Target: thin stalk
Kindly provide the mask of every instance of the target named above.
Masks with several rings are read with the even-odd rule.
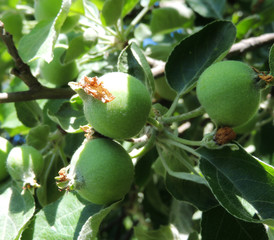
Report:
[[[181,143],[186,145],[195,146],[202,146],[203,144],[203,142],[201,141],[195,141],[181,138],[173,134],[166,130],[164,130],[164,133],[166,137],[173,140]]]
[[[59,152],[58,150],[59,154],[59,155],[61,158],[64,166],[67,166],[68,164],[68,160],[67,162],[66,156],[63,150],[64,149],[61,149],[60,145],[59,147]]]
[[[164,127],[160,122],[155,119],[151,117],[148,117],[147,122],[148,123],[153,126],[159,131],[161,131],[165,128]]]
[[[177,116],[167,116],[167,115],[162,118],[162,121],[165,123],[170,123],[178,121],[185,121],[190,119],[196,117],[203,115],[205,112],[204,108],[201,106],[189,112],[181,114]]]
[[[85,15],[86,18],[92,21],[103,28],[104,30],[114,36],[117,36],[116,32],[111,29],[111,28],[104,26],[101,22],[97,20],[96,16],[92,15],[94,14],[88,9],[90,8],[87,8],[88,11],[92,17]]]
[[[46,171],[45,169],[44,179],[43,177],[44,183],[45,183],[48,178],[49,174],[50,170],[51,172],[51,168],[53,164],[53,162],[54,162],[56,157],[56,153],[54,152],[51,157],[50,159],[50,163],[48,165]]]
[[[156,138],[156,132],[153,128],[151,135],[141,151],[140,152],[136,154],[131,156],[133,158],[140,157],[144,155],[154,146]]]
[[[172,103],[172,104],[167,112],[164,116],[164,118],[167,118],[171,116],[174,112],[177,106],[179,98],[180,98],[180,96],[178,93],[175,98]]]
[[[194,168],[191,162],[187,160],[188,159],[188,155],[187,158],[187,159],[185,158],[186,156],[185,157],[179,156],[177,152],[176,151],[172,151],[172,149],[171,149],[163,143],[159,143],[158,141],[158,143],[162,148],[171,153],[171,155],[172,155],[176,158],[191,172],[195,173],[195,174],[200,176],[199,174]]]
[[[181,156],[179,156],[177,152],[172,152],[171,154],[179,160],[187,169],[195,174],[200,176],[198,172],[197,172],[193,166],[188,160]]]
[[[127,37],[131,31],[136,25],[143,17],[149,10],[150,9],[147,5],[147,7],[144,7],[142,10],[131,22],[124,34],[125,37]]]
[[[160,149],[160,147],[157,143],[156,146],[156,147],[161,161],[163,165],[166,170],[171,176],[178,177],[180,178],[180,172],[175,172],[171,169],[169,167],[167,164],[165,159],[162,153],[161,148],[165,149],[164,145],[163,147],[162,145]],[[191,176],[195,176],[195,178],[198,181],[202,183],[206,184],[206,183],[203,179],[199,174],[197,176],[196,174]],[[185,174],[189,174],[191,173],[187,173]]]
[[[171,139],[165,139],[164,141],[160,139],[159,140],[163,143],[169,145],[177,146],[178,147],[186,151],[199,158],[202,156],[193,149],[192,148],[185,145],[179,142],[175,141]]]

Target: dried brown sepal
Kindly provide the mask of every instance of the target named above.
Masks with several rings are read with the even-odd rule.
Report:
[[[219,128],[216,133],[214,137],[215,142],[219,145],[222,145],[230,142],[236,138],[236,134],[233,130],[232,128],[228,127],[221,127],[223,128]]]
[[[67,168],[65,167],[63,168],[61,168],[58,173],[59,174],[58,178],[58,182],[64,182],[69,180],[67,177]],[[57,177],[56,178],[57,180]]]
[[[253,67],[253,70],[258,73],[258,77],[264,81],[268,84],[272,82],[273,82],[274,78],[273,76],[269,74],[265,74],[265,73],[260,71],[257,69]]]
[[[110,102],[116,98],[104,87],[102,81],[101,83],[97,77],[95,77],[91,78],[86,76],[79,82],[79,85],[87,94],[92,96],[97,99],[103,102],[104,103]]]
[[[85,133],[85,135],[83,136],[87,137],[85,138],[89,140],[93,138],[94,131],[90,126],[86,125],[84,126],[80,126],[80,129],[84,131]]]

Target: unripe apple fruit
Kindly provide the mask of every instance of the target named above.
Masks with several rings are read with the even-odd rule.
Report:
[[[5,179],[9,176],[8,172],[6,168],[6,163],[7,157],[9,153],[13,146],[8,140],[2,137],[0,137],[0,182]]]
[[[77,76],[78,74],[78,70],[76,62],[74,61],[71,62],[66,64],[62,64],[60,59],[64,52],[65,52],[66,48],[62,47],[56,47],[54,50],[54,56],[53,60],[49,63],[45,62],[47,61],[42,61],[40,65],[40,73],[42,78],[51,83],[57,87],[60,87],[65,85],[70,81],[74,80]]]
[[[74,90],[78,92],[84,103],[84,113],[87,120],[96,131],[108,137],[116,139],[127,139],[133,137],[139,133],[144,126],[148,117],[151,107],[151,101],[149,93],[143,83],[134,77],[125,73],[115,72],[106,74],[93,84],[95,86],[102,83],[103,89],[102,91],[110,93],[114,98],[109,101],[104,101],[86,93],[90,90],[88,83],[83,83],[82,86],[88,85],[82,89]],[[96,94],[101,92],[95,90]],[[90,85],[92,89],[91,83]]]
[[[134,170],[131,158],[121,145],[109,139],[100,138],[92,139],[85,142],[78,148],[72,157],[69,170],[67,175],[63,172],[61,176],[59,183],[57,181],[57,185],[65,184],[64,187],[69,190],[76,190],[80,196],[93,203],[102,205],[111,203],[118,200],[122,199],[129,190],[133,180]]]
[[[22,35],[23,23],[23,18],[21,14],[15,11],[5,11],[2,16],[0,16],[1,21],[4,23],[5,30],[11,34],[12,34],[14,39],[19,40]]]
[[[257,76],[253,69],[244,63],[237,61],[222,61],[212,65],[203,72],[200,77],[197,84],[197,96],[200,103],[213,121],[220,126],[228,126],[232,127],[242,125],[255,115],[258,109],[260,101],[260,90],[256,83],[256,78]]]
[[[41,153],[33,147],[27,145],[18,146],[13,148],[10,152],[7,158],[7,169],[9,173],[13,180],[23,187],[29,188],[32,187],[38,187],[37,181],[37,177],[41,174],[44,165],[44,161]]]

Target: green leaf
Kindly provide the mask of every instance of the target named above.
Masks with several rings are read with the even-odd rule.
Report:
[[[69,12],[69,9],[71,5],[71,0],[63,0],[61,9],[56,17],[53,21],[47,21],[47,20],[39,22],[31,31],[30,33],[21,38],[18,48],[19,53],[24,62],[30,62],[42,57],[45,61],[50,62],[53,58],[53,49],[59,33],[62,26]]]
[[[29,127],[34,127],[42,122],[43,116],[42,110],[36,101],[27,101],[23,102],[15,102],[15,106],[17,114],[18,119],[26,126]]]
[[[265,227],[262,224],[246,222],[236,218],[231,215],[223,208],[220,206],[203,213],[202,218],[201,226],[202,230],[201,234],[203,240],[221,239],[224,240],[239,239],[258,240],[258,239],[262,240],[266,240],[268,239]]]
[[[200,210],[202,211],[206,211],[218,205],[218,203],[210,190],[206,185],[197,183],[195,182],[182,179],[173,177],[166,173],[166,177],[165,181],[167,189],[171,194],[172,196],[178,200],[186,202],[194,206]]]
[[[33,240],[38,240],[42,239],[53,240],[59,239],[66,240],[76,239],[81,230],[81,226],[86,222],[89,217],[95,214],[101,210],[101,206],[92,204],[82,200],[75,194],[68,192],[62,197],[58,200],[48,205],[42,209],[36,214],[33,229]]]
[[[69,46],[67,50],[66,51],[63,63],[66,64],[80,57],[89,51],[97,42],[97,32],[91,28],[89,29],[88,29],[83,33],[75,37],[69,42]]]
[[[70,9],[70,13],[74,13],[83,14],[84,16],[85,12],[83,0],[72,0],[72,3]]]
[[[254,144],[256,148],[256,154],[261,157],[269,157],[270,159],[274,152],[273,144],[274,140],[274,125],[272,121],[261,126],[260,129],[257,130],[255,135],[254,138]]]
[[[273,77],[274,75],[274,44],[273,44],[270,50],[269,55],[269,63],[270,73]]]
[[[87,123],[86,119],[83,112],[82,106],[81,104],[81,109],[77,108],[78,103],[72,103],[68,101],[62,104],[58,110],[54,112],[49,110],[48,113],[49,118],[53,121],[59,124],[62,128],[63,129],[68,132],[73,133],[80,131],[80,126],[86,125]]]
[[[274,227],[269,227],[268,230],[267,234],[268,232],[268,236],[269,240],[274,240]]]
[[[226,0],[202,0],[204,1],[196,0],[186,0],[186,1],[194,11],[198,13],[202,16],[208,18],[212,18],[221,19],[223,18],[222,15],[225,9],[226,5]]]
[[[124,17],[134,9],[134,7],[138,4],[139,0],[124,0],[124,5],[122,11],[122,17]]]
[[[168,59],[165,70],[167,79],[172,88],[176,90],[178,93],[182,94],[188,91],[195,86],[196,82],[203,71],[213,63],[223,58],[226,54],[234,42],[236,34],[235,26],[230,21],[216,21],[207,25],[200,31],[182,40],[173,50]]]
[[[216,198],[227,211],[234,216],[243,220],[253,222],[263,222],[274,226],[274,168],[248,154],[240,145],[238,150],[232,151],[229,147],[225,147],[219,150],[215,150],[204,148],[197,149],[201,155],[200,164],[200,168],[209,184],[212,191]],[[258,215],[260,219],[254,218],[255,215]]]
[[[39,184],[41,185],[36,191],[36,195],[40,205],[43,207],[55,201],[65,194],[65,192],[60,192],[57,187],[56,184],[55,178],[58,174],[58,172],[61,168],[65,167],[63,162],[59,155],[59,153],[60,152],[56,153],[52,151],[50,153],[45,156],[44,157],[45,162],[42,174],[39,177]],[[59,151],[62,151],[60,148]]]
[[[134,231],[135,237],[139,240],[177,240],[181,239],[178,230],[172,225],[168,226],[160,226],[160,228],[156,230],[146,230],[141,226],[134,227]]]
[[[189,20],[193,19],[193,12],[185,7],[182,11],[178,11],[180,10],[173,8],[169,8],[165,7],[167,8],[159,8],[153,9],[151,18],[150,27],[152,31],[153,35],[158,33],[162,34],[171,32],[190,24]]]
[[[48,138],[50,130],[50,127],[47,125],[40,125],[33,128],[31,128],[27,136],[26,137],[26,143],[31,146],[32,146],[37,149],[40,150],[44,148],[48,142]]]
[[[253,29],[259,26],[261,24],[259,23],[261,19],[259,15],[255,14],[257,15],[252,15],[247,17],[242,20],[236,25],[237,31],[237,39],[242,39],[245,35],[246,34],[252,30],[250,29]]]
[[[106,208],[105,208],[101,210],[97,213],[90,217],[88,219],[82,228],[78,238],[76,239],[79,240],[87,240],[85,239],[93,240],[97,240],[97,233],[98,235],[100,225],[104,218],[116,207],[122,202],[120,201],[117,202],[112,204]]]
[[[151,175],[152,175],[153,171],[151,167],[154,161],[157,159],[158,155],[155,147],[154,147],[142,157],[139,159],[138,160],[135,166],[135,182],[140,188],[144,188],[150,179]]]
[[[15,103],[6,103],[4,104],[0,104],[0,114],[1,128],[6,130],[11,136],[13,136],[17,134],[27,134],[27,133],[29,130],[29,128],[28,128],[22,124],[22,122],[18,120],[16,110],[14,104]]]
[[[10,240],[19,239],[24,229],[33,215],[35,210],[35,205],[33,197],[30,192],[31,191],[26,191],[22,192],[22,189],[17,186],[13,181],[9,181],[1,185],[0,190],[0,213],[1,211],[0,218],[0,233],[1,239]]]
[[[106,0],[103,7],[101,17],[102,23],[107,26],[115,25],[120,17],[121,17],[124,1],[125,0]]]
[[[195,228],[197,231],[197,222],[201,220],[197,219],[194,219],[194,215],[197,211],[197,209],[191,205],[187,203],[173,199],[171,204],[169,218],[170,223],[174,224],[180,233],[185,233],[183,234],[191,233],[195,231]],[[191,238],[194,240],[194,239],[198,240],[198,238]],[[190,240],[189,237],[188,240]]]
[[[150,93],[151,97],[154,95],[155,86],[154,83],[154,78],[151,71],[150,67],[143,53],[139,47],[134,43],[132,43],[126,47],[121,53],[118,60],[118,69],[120,72],[124,72],[129,74],[135,77],[140,80],[145,84],[147,88]]]

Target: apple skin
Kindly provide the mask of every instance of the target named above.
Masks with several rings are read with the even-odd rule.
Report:
[[[137,135],[145,125],[151,109],[151,99],[148,91],[142,82],[132,76],[125,73],[117,72],[112,72],[105,75],[98,79],[103,82],[104,87],[116,98],[110,102],[105,103],[87,94],[83,91],[80,92],[80,97],[82,97],[84,104],[84,113],[87,120],[95,130],[105,136],[116,139],[128,139]]]
[[[259,107],[260,99],[260,90],[256,83],[256,78],[257,76],[253,69],[244,63],[239,61],[221,61],[223,62],[218,62],[212,65],[202,73],[197,83],[197,88],[196,88],[198,100],[212,120],[219,126],[228,126],[233,127],[241,125],[245,123],[255,115]]]
[[[1,21],[4,23],[5,29],[8,32],[14,36],[12,37],[16,40],[19,40],[22,36],[23,22],[23,18],[21,14],[15,11],[6,11],[1,17]]]
[[[102,205],[111,203],[118,200],[122,199],[129,190],[133,180],[134,174],[134,169],[132,161],[129,155],[121,145],[109,139],[101,138],[88,140],[81,145],[72,156],[68,177],[71,181],[69,184],[71,189],[77,191],[80,196],[93,203]]]
[[[27,186],[29,184],[32,186],[36,185],[36,181],[39,176],[42,172],[44,164],[44,160],[41,153],[38,150],[31,146],[27,145],[23,145],[15,147],[9,152],[9,154],[7,158],[6,166],[10,176],[11,176],[13,180],[21,185],[21,183],[23,183],[23,187]]]

